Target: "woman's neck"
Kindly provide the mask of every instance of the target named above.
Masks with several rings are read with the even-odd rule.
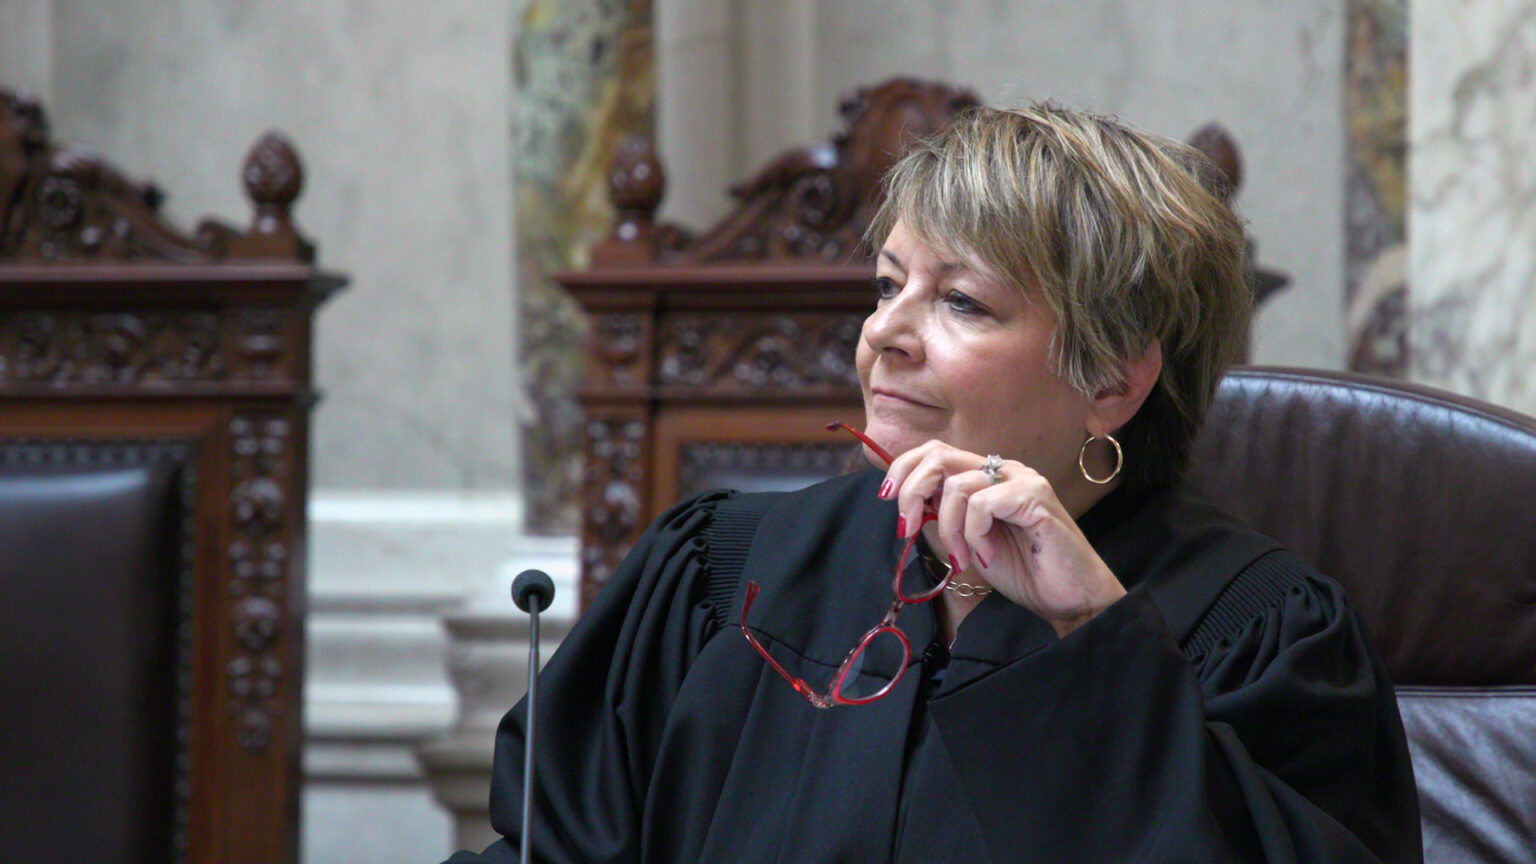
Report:
[[[936,598],[935,613],[940,634],[946,646],[952,646],[957,637],[959,627],[963,621],[985,598],[985,594],[975,594],[971,596],[963,596],[951,591],[943,591],[941,597]]]

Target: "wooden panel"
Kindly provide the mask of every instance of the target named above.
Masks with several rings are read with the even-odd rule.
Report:
[[[826,431],[827,422],[838,419],[860,428],[863,421],[862,404],[845,398],[814,407],[750,406],[724,411],[710,407],[682,407],[661,410],[656,418],[651,501],[674,502],[683,496],[714,488],[726,487],[757,491],[798,488],[865,464],[858,444],[845,434]]]

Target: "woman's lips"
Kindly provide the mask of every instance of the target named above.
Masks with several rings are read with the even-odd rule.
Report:
[[[883,400],[893,404],[907,406],[932,409],[936,406],[899,392],[881,388],[875,388],[871,390],[874,400]]]

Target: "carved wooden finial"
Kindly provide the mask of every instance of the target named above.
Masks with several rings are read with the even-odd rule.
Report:
[[[1214,184],[1214,189],[1226,203],[1230,203],[1241,187],[1243,178],[1243,166],[1241,152],[1235,140],[1225,128],[1215,123],[1208,123],[1192,134],[1188,141],[1190,145],[1205,156],[1216,170],[1216,175],[1209,178]]]
[[[609,198],[616,211],[614,228],[607,239],[593,247],[591,253],[594,264],[608,265],[631,263],[647,263],[654,260],[656,227],[654,218],[665,192],[665,175],[650,137],[632,133],[626,135],[617,143],[609,174]]]
[[[291,143],[279,133],[268,131],[254,144],[244,163],[242,174],[248,196],[260,206],[287,211],[298,196],[303,186],[303,171],[296,152]]]
[[[1201,178],[1202,182],[1230,206],[1240,189],[1243,181],[1243,163],[1241,151],[1235,139],[1222,125],[1209,123],[1192,133],[1188,141],[1189,145],[1204,155],[1207,161]],[[1244,268],[1254,296],[1255,309],[1272,295],[1286,287],[1290,281],[1289,275],[1281,271],[1258,265],[1255,240],[1250,236],[1245,239]]]
[[[609,179],[610,184],[609,195],[611,201],[621,213],[633,213],[648,219],[653,217],[661,202],[665,187],[665,175],[650,138],[639,134],[628,134],[617,145]]]
[[[233,257],[272,258],[297,258],[304,261],[313,261],[314,247],[298,233],[292,219],[292,205],[302,190],[304,179],[302,165],[293,145],[280,133],[268,131],[253,145],[243,165],[242,174],[246,193],[254,205],[255,212],[250,230],[243,236],[229,238],[229,254]]]

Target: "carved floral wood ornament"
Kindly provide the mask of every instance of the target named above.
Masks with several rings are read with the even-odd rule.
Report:
[[[883,175],[916,136],[935,134],[980,100],[969,90],[906,77],[853,91],[840,105],[844,128],[829,141],[786,151],[730,191],[737,204],[720,222],[697,235],[654,219],[666,189],[662,163],[649,139],[632,135],[617,146],[610,174],[610,197],[618,214],[611,235],[592,249],[590,270],[555,275],[590,315],[585,376],[578,399],[587,415],[582,542],[583,599],[590,602],[647,524],[682,493],[732,470],[765,466],[792,475],[824,474],[843,461],[827,453],[822,424],[831,419],[855,420],[863,415],[853,357],[862,319],[870,308],[872,267],[861,240],[878,203]],[[1199,131],[1191,142],[1212,160],[1208,182],[1230,201],[1242,182],[1242,162],[1235,140],[1214,124]],[[1259,300],[1284,284],[1284,275],[1260,270],[1252,272]]]
[[[307,484],[313,312],[346,279],[314,269],[315,248],[296,228],[291,211],[305,180],[299,157],[283,135],[268,132],[253,145],[240,172],[254,215],[245,231],[208,219],[187,235],[167,223],[160,213],[161,193],[151,184],[131,181],[103,158],[51,140],[40,104],[0,88],[0,452],[54,453],[86,466],[153,451],[161,464],[170,460],[183,479],[187,513],[181,571],[185,669],[177,671],[176,792],[172,860],[201,862],[296,861],[302,690],[305,504]]]
[[[99,157],[84,150],[50,141],[45,113],[34,99],[0,88],[0,259],[29,263],[79,263],[88,261],[202,263],[244,259],[313,262],[314,248],[295,228],[290,211],[303,186],[303,173],[295,150],[282,134],[269,131],[252,146],[242,170],[245,191],[256,208],[250,228],[243,232],[215,220],[206,220],[188,237],[165,223],[158,212],[164,196],[154,184],[133,182]]]

